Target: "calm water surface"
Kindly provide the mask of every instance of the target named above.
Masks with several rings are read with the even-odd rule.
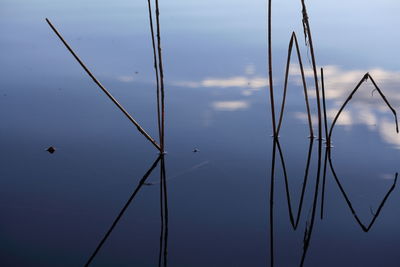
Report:
[[[304,252],[303,240],[310,232],[318,166],[318,140],[310,141],[297,59],[293,55],[286,110],[279,140],[282,156],[276,152],[276,169],[272,229],[270,219],[271,169],[273,158],[273,144],[267,82],[266,9],[264,1],[161,1],[161,24],[166,86],[166,141],[168,153],[163,162],[158,162],[92,260],[94,266],[270,266],[273,253],[275,266],[299,266]],[[158,153],[85,74],[44,21],[45,16],[51,20],[98,78],[152,136],[157,137],[155,85],[146,1],[52,1],[2,0],[0,4],[1,49],[0,102],[0,161],[0,262],[2,266],[83,266],[89,259],[129,199],[142,178],[157,159]],[[333,132],[332,165],[337,175],[336,181],[328,164],[325,187],[323,220],[321,216],[322,174],[318,189],[318,195],[311,239],[303,266],[399,266],[398,245],[400,241],[400,193],[394,185],[395,173],[399,171],[400,137],[396,134],[393,115],[368,81],[356,95],[342,114]],[[347,96],[366,72],[370,72],[395,109],[400,109],[400,74],[398,50],[399,2],[391,0],[367,2],[359,0],[337,1],[311,1],[307,1],[318,66],[325,68],[328,119],[330,123]],[[287,47],[292,30],[297,33],[306,70],[315,134],[318,128],[316,102],[309,57],[302,30],[300,1],[285,0],[274,3],[273,47],[275,94],[278,109],[281,102]],[[296,218],[309,157],[309,169],[298,226],[295,231],[290,222],[287,197]],[[377,217],[367,234],[353,216],[349,203],[364,226]],[[286,167],[288,187],[286,191],[282,160]],[[57,148],[53,155],[45,151],[50,146]],[[324,145],[321,164],[323,169]]]

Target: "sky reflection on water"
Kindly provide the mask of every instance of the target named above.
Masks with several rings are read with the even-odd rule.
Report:
[[[0,264],[7,266],[83,266],[156,156],[156,152],[95,86],[56,38],[45,23],[44,18],[49,17],[93,72],[150,134],[157,135],[154,78],[146,1],[17,1],[5,0],[0,3],[0,46],[3,52],[0,64],[3,76],[0,80],[1,148],[0,210],[4,216],[0,226]],[[165,161],[168,185],[168,266],[266,266],[269,262],[269,174],[272,145],[266,74],[266,3],[254,1],[173,1],[161,2],[162,35],[167,89],[167,155]],[[400,72],[396,55],[400,40],[397,36],[399,2],[392,0],[370,2],[351,0],[342,3],[327,1],[307,1],[319,66],[325,69],[328,114],[330,121],[349,93],[367,71],[371,74],[396,110],[400,109]],[[396,134],[392,115],[373,89],[366,82],[345,110],[335,129],[332,154],[333,165],[362,222],[370,221],[398,172],[400,137]],[[366,235],[355,221],[329,169],[326,184],[324,221],[317,221],[305,266],[398,266],[398,257],[400,198],[397,187],[393,190],[370,232]],[[135,198],[95,259],[93,266],[157,266],[160,247],[160,181],[154,172]],[[310,145],[297,63],[292,61],[286,113],[279,139],[286,164],[291,198],[296,205],[300,197],[308,151]],[[289,220],[282,166],[277,163],[275,217],[275,250],[276,266],[297,266],[302,253],[304,231],[310,218],[315,182],[317,141],[313,141],[309,176],[298,230],[294,233]],[[291,32],[296,30],[300,42],[312,104],[311,109],[315,123],[316,108],[306,47],[302,37],[300,2],[285,0],[274,3],[274,68],[277,102],[281,101],[287,47]],[[58,149],[51,155],[44,150],[53,145]]]

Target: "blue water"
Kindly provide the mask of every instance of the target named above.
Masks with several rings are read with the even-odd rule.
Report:
[[[2,266],[83,266],[89,259],[146,172],[158,157],[157,151],[133,126],[84,72],[43,20],[48,17],[96,76],[153,138],[157,138],[156,101],[155,81],[146,1],[7,1],[0,2],[0,69],[0,163],[0,262]],[[221,1],[161,1],[160,8],[166,91],[166,118],[165,197],[158,163],[91,262],[92,266],[158,266],[161,258],[161,265],[176,266],[270,266],[273,252],[275,266],[299,266],[303,253],[303,237],[311,222],[318,164],[318,140],[313,141],[308,179],[298,228],[295,232],[290,224],[282,165],[277,153],[274,181],[273,232],[271,237],[270,207],[272,154],[273,146],[267,77],[266,2]],[[390,0],[368,3],[358,0],[343,1],[307,1],[318,67],[324,67],[329,124],[350,92],[366,72],[370,72],[395,109],[400,109],[400,71],[396,54],[400,41],[397,35],[399,2]],[[332,140],[332,162],[341,184],[361,221],[367,225],[377,211],[382,200],[394,183],[395,173],[399,171],[400,137],[396,134],[393,115],[368,81],[350,102],[334,129]],[[365,233],[354,218],[328,165],[325,188],[324,219],[320,219],[322,176],[319,185],[315,220],[304,266],[399,266],[398,259],[400,196],[397,186],[390,193],[369,232]],[[285,115],[279,139],[285,162],[293,211],[297,214],[310,142],[304,101],[296,57],[293,53]],[[317,135],[317,109],[309,55],[303,36],[300,1],[285,0],[273,3],[273,51],[276,106],[280,107],[288,41],[292,31],[296,31],[305,65],[314,131]],[[53,155],[45,151],[50,146],[57,148]],[[321,169],[326,149],[323,144]]]

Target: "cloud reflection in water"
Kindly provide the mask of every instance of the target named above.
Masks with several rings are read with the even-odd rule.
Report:
[[[387,106],[374,89],[372,83],[368,80],[355,95],[348,107],[344,109],[339,118],[337,125],[345,126],[349,130],[351,126],[360,125],[364,125],[371,131],[377,131],[381,137],[383,141],[392,145],[396,148],[400,150],[400,139],[394,129],[393,116]],[[331,122],[337,113],[340,107],[354,88],[359,80],[363,77],[367,70],[344,70],[337,66],[330,65],[324,68],[327,105],[327,116]],[[369,72],[395,109],[400,108],[400,91],[398,90],[400,85],[400,72],[396,71],[391,71],[377,68],[369,71]],[[295,117],[303,121],[307,122],[307,114],[304,112],[296,112]],[[312,75],[311,69],[307,69],[304,74],[311,79]],[[313,89],[309,89],[309,94],[311,98],[315,98],[315,94],[313,94]],[[299,77],[296,83],[301,82]],[[294,73],[298,76],[301,73]],[[313,118],[315,124],[317,120]]]
[[[249,103],[245,101],[217,101],[212,103],[213,109],[219,111],[234,111],[247,109],[249,107]]]

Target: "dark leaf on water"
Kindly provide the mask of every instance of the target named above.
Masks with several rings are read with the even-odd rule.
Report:
[[[47,151],[51,154],[52,154],[57,150],[52,146],[51,146],[45,150]]]

